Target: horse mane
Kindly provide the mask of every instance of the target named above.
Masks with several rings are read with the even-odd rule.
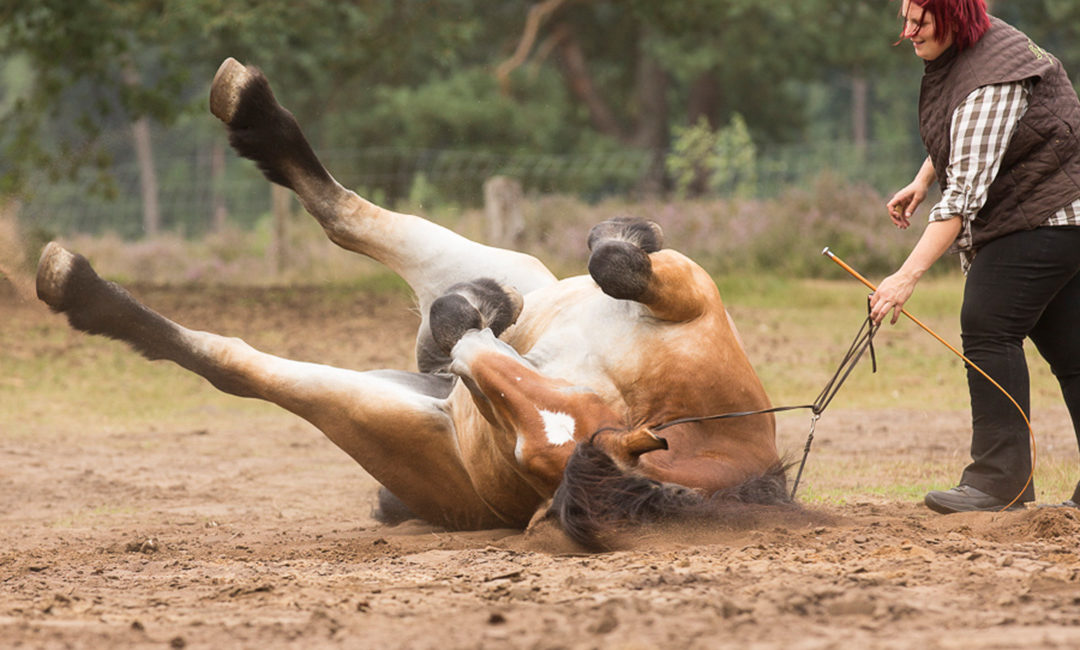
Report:
[[[707,495],[681,485],[660,482],[620,468],[611,457],[591,441],[578,444],[568,461],[560,484],[555,493],[546,516],[557,520],[566,534],[575,542],[589,550],[611,550],[606,539],[632,525],[703,519],[716,519],[733,512],[735,506],[750,504],[765,505],[791,505],[793,501],[787,490],[786,465],[780,461],[763,474],[749,479],[740,484]]]

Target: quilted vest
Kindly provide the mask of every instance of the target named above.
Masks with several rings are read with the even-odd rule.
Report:
[[[1080,128],[1080,102],[1060,62],[1019,31],[999,19],[991,17],[991,27],[977,43],[959,53],[953,45],[935,60],[926,62],[919,100],[920,133],[933,163],[942,191],[947,187],[946,171],[951,147],[950,128],[953,112],[969,93],[981,86],[1027,80],[1032,82],[1029,106],[1006,149],[998,174],[989,189],[986,203],[972,222],[973,247],[977,250],[981,245],[1006,234],[1037,227],[1058,210],[1080,197],[1080,144],[1076,135]]]

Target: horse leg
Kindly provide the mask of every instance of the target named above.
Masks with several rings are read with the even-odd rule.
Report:
[[[590,274],[605,293],[615,298],[636,301],[647,307],[654,317],[664,321],[685,322],[702,315],[718,305],[723,309],[718,290],[709,275],[695,263],[676,251],[662,249],[662,232],[657,224],[643,219],[615,218],[597,224],[590,233],[588,243],[590,251],[588,266]],[[729,327],[734,325],[728,317]]]
[[[265,76],[256,68],[244,66],[230,57],[222,63],[213,81],[210,94],[210,111],[228,127],[230,142],[240,155],[254,160],[269,180],[292,189],[304,207],[319,223],[333,242],[346,249],[366,255],[386,265],[406,280],[416,293],[422,315],[427,313],[431,303],[452,285],[482,277],[489,277],[523,294],[556,281],[551,272],[533,256],[479,244],[420,217],[398,213],[377,206],[341,186],[323,166],[307,141],[293,115],[278,103]]]
[[[452,528],[478,528],[505,525],[480,499],[458,455],[453,424],[446,405],[451,382],[429,375],[392,371],[358,372],[289,360],[262,353],[238,339],[187,329],[144,306],[118,285],[101,279],[86,260],[52,243],[43,250],[37,277],[38,296],[55,311],[66,315],[73,328],[125,341],[149,359],[167,359],[201,376],[226,393],[270,401],[311,422],[422,518]]]

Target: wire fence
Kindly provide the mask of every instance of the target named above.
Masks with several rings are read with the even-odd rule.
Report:
[[[632,195],[641,190],[644,179],[654,177],[663,160],[645,151],[629,151],[563,154],[551,153],[528,154],[481,151],[366,148],[321,150],[320,157],[340,182],[378,203],[393,205],[403,200],[432,207],[444,203],[468,206],[480,206],[484,181],[495,175],[511,176],[521,182],[526,193],[570,195],[591,202],[607,197]],[[216,169],[213,161],[215,142],[156,142],[155,159],[161,229],[195,237],[214,227],[216,210],[225,209],[229,224],[251,229],[271,211],[270,187],[251,163],[227,152],[223,168]],[[143,235],[143,207],[139,167],[131,161],[117,163],[107,170],[85,170],[77,179],[37,179],[21,210],[23,224],[51,234],[112,232],[131,239]],[[882,192],[908,183],[924,155],[918,146],[873,143],[861,148],[842,142],[767,148],[758,151],[753,196],[770,198],[793,186],[806,186],[826,171],[842,182],[867,184]]]

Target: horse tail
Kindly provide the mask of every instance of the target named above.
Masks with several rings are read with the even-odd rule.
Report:
[[[620,468],[612,458],[590,441],[578,444],[568,461],[560,484],[556,491],[547,515],[557,520],[566,534],[576,543],[591,550],[610,550],[610,545],[606,540],[627,526],[699,518],[718,518],[737,504],[788,505],[794,503],[787,489],[787,465],[779,462],[764,473],[739,484],[708,495],[684,486],[660,482]]]

